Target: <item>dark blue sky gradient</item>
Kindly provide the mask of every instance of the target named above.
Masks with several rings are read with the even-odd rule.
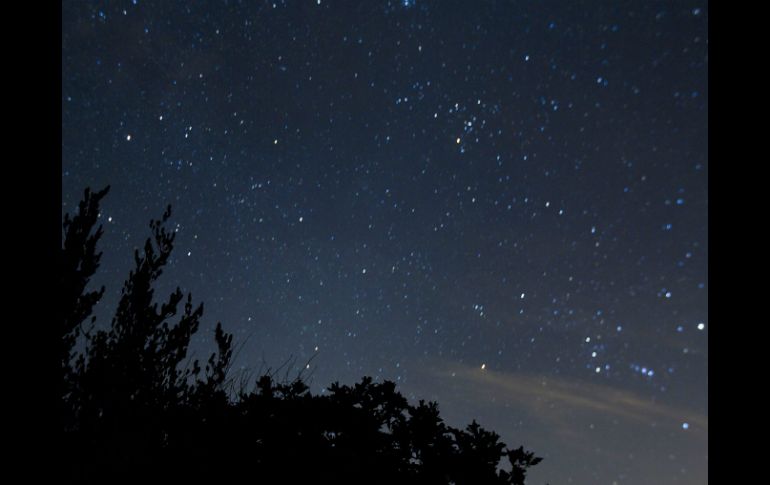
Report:
[[[62,212],[72,212],[85,187],[113,186],[103,205],[103,264],[97,282],[109,288],[97,313],[106,325],[132,261],[132,253],[149,234],[146,223],[172,204],[177,238],[173,260],[162,279],[162,292],[180,286],[206,305],[205,321],[195,341],[199,358],[209,352],[217,320],[243,344],[236,367],[278,366],[292,356],[291,372],[299,372],[310,357],[314,394],[333,381],[354,382],[364,375],[393,380],[411,399],[436,399],[449,424],[460,426],[475,418],[512,446],[524,445],[546,459],[532,471],[529,483],[576,484],[707,484],[708,192],[708,8],[706,2],[547,2],[365,1],[187,2],[141,1],[65,1],[62,10]]]

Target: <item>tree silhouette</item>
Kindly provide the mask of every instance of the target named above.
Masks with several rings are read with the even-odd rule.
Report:
[[[91,314],[95,305],[101,298],[104,292],[104,287],[97,291],[85,292],[86,288],[99,265],[101,254],[96,252],[96,245],[103,232],[101,225],[92,235],[92,229],[97,221],[99,201],[110,191],[108,187],[95,194],[86,188],[83,200],[79,204],[78,213],[71,219],[67,213],[63,221],[64,237],[59,259],[60,330],[60,355],[63,375],[62,384],[62,418],[67,419],[72,413],[67,408],[74,384],[71,365],[73,354],[73,347],[78,337],[82,332],[82,324]],[[64,422],[65,428],[71,424]]]
[[[302,378],[277,380],[274,372],[259,376],[251,390],[244,382],[237,390],[227,378],[233,353],[232,338],[218,323],[213,337],[217,349],[203,366],[196,360],[186,363],[191,336],[198,331],[204,305],[194,305],[190,293],[185,298],[179,287],[160,303],[155,301],[155,285],[172,253],[175,233],[165,228],[172,212],[169,206],[161,218],[150,222],[151,238],[134,255],[134,268],[128,275],[109,328],[96,328],[92,312],[105,290],[86,291],[101,259],[95,248],[102,234],[102,226],[94,229],[99,215],[99,204],[110,188],[98,192],[86,190],[75,217],[65,216],[60,269],[61,295],[62,422],[64,438],[62,453],[64,478],[81,483],[125,483],[152,480],[224,483],[279,482],[283,483],[462,484],[523,484],[527,469],[542,460],[521,447],[510,451],[495,432],[487,431],[474,421],[463,430],[444,424],[435,401],[410,405],[389,380],[378,384],[367,376],[352,387],[333,382],[326,395],[312,395]],[[507,456],[510,471],[499,465]],[[91,327],[83,326],[91,316]]]

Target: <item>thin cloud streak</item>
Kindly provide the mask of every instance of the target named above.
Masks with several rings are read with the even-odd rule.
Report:
[[[687,422],[692,432],[708,433],[708,417],[703,414],[662,404],[629,391],[595,383],[572,381],[546,376],[502,372],[454,363],[445,362],[424,368],[431,378],[453,381],[455,385],[471,387],[477,396],[496,396],[495,401],[524,406],[537,417],[547,421],[552,421],[565,413],[595,413],[645,424],[653,422],[670,421],[677,423]]]

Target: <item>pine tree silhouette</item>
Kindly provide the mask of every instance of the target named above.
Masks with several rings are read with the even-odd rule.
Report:
[[[218,322],[214,335],[215,350],[202,368],[198,360],[186,363],[191,336],[199,330],[204,305],[194,305],[190,293],[185,298],[179,287],[160,303],[155,301],[155,285],[172,253],[175,233],[165,228],[172,212],[169,206],[161,218],[150,222],[151,238],[134,255],[134,268],[128,275],[109,328],[96,328],[92,312],[105,290],[85,291],[99,265],[101,254],[95,250],[103,229],[95,227],[99,213],[99,204],[110,188],[98,192],[86,190],[75,217],[65,216],[60,272],[62,302],[61,319],[63,479],[79,483],[131,483],[151,481],[229,483],[264,483],[478,484],[523,485],[527,469],[542,460],[521,447],[510,451],[495,432],[487,431],[474,421],[463,430],[444,424],[435,401],[410,405],[389,380],[378,384],[368,376],[352,386],[333,383],[325,395],[312,395],[302,378],[277,380],[274,372],[259,376],[251,390],[244,382],[237,390],[228,376],[233,353],[232,337]],[[500,461],[507,456],[511,470],[500,468]],[[90,316],[91,327],[83,328]]]
[[[89,189],[85,190],[84,197],[79,205],[77,214],[71,219],[67,213],[63,219],[64,239],[59,257],[60,333],[60,355],[63,375],[61,393],[63,397],[62,419],[66,419],[72,415],[67,411],[68,399],[72,393],[73,379],[71,363],[73,356],[73,347],[82,331],[82,324],[91,314],[95,305],[101,298],[104,292],[104,287],[97,291],[85,292],[86,288],[99,265],[101,254],[96,252],[96,245],[103,232],[101,225],[92,235],[92,230],[98,217],[99,201],[110,191],[108,187],[94,195]],[[64,427],[72,425],[65,422]]]

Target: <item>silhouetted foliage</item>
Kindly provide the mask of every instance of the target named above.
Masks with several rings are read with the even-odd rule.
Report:
[[[217,349],[202,367],[198,360],[186,361],[191,337],[198,330],[204,307],[177,289],[160,303],[155,302],[154,287],[172,253],[175,234],[164,227],[171,214],[170,206],[159,220],[150,221],[151,234],[141,251],[134,251],[134,268],[126,279],[110,328],[83,327],[105,290],[85,291],[101,260],[95,249],[103,228],[94,229],[99,213],[99,203],[109,188],[96,193],[87,190],[75,217],[64,217],[64,237],[61,255],[62,423],[64,433],[63,466],[64,478],[81,483],[175,482],[258,483],[485,484],[523,484],[527,469],[542,460],[521,448],[509,450],[496,433],[485,430],[474,421],[464,431],[444,424],[436,403],[423,401],[411,406],[390,381],[375,383],[369,376],[352,386],[332,384],[325,395],[312,395],[302,378],[277,380],[275,374],[260,375],[251,390],[243,383],[236,390],[227,376],[233,355],[232,338],[218,323],[213,337]],[[506,456],[511,470],[499,465]]]
[[[62,395],[66,398],[72,393],[72,372],[71,363],[73,356],[73,347],[82,331],[82,324],[91,314],[95,305],[101,298],[104,292],[104,286],[98,291],[85,292],[86,288],[99,265],[101,254],[96,252],[96,245],[102,234],[101,226],[92,234],[93,227],[98,217],[99,201],[108,193],[108,187],[95,194],[86,188],[83,200],[79,203],[78,213],[72,218],[65,214],[63,225],[64,239],[59,259],[59,272],[60,282],[59,286],[60,308],[60,356],[64,375],[62,391]],[[65,410],[62,417],[66,419],[72,414]],[[63,406],[67,406],[67,399],[62,399]]]

